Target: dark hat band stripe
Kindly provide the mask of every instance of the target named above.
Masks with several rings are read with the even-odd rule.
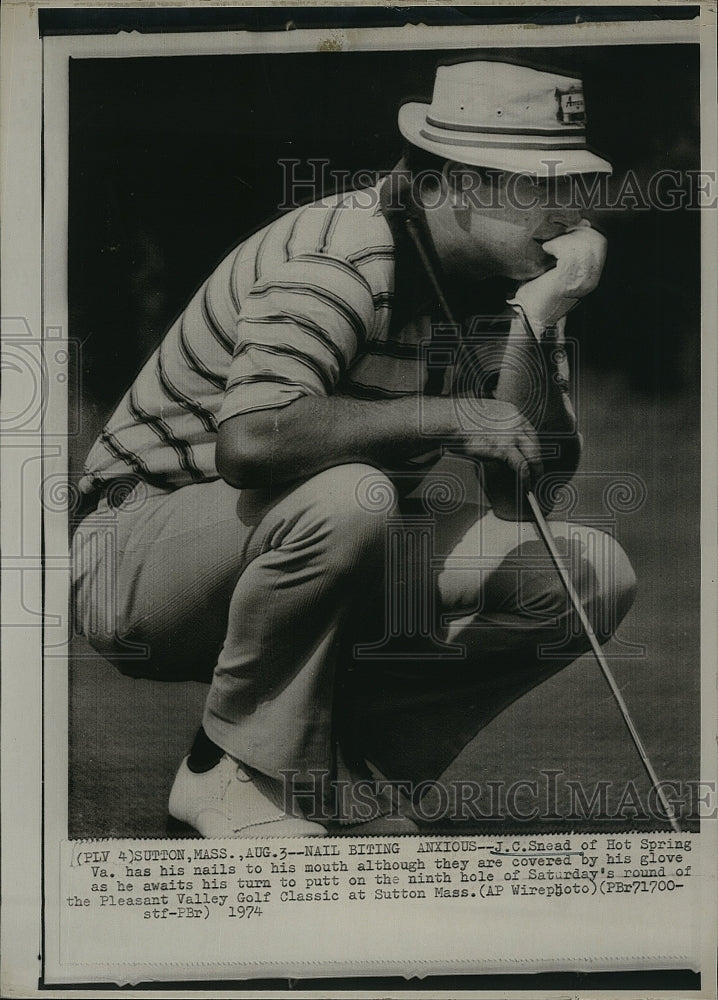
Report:
[[[427,124],[446,130],[454,131],[491,134],[566,136],[570,133],[571,137],[585,135],[585,128],[578,126],[566,125],[560,128],[543,129],[539,128],[500,127],[478,126],[466,124],[447,123],[433,118],[427,114],[426,119]]]
[[[514,133],[519,141],[510,142],[488,141],[482,141],[477,138],[467,138],[438,136],[421,128],[420,135],[424,138],[438,144],[453,146],[479,147],[493,149],[543,149],[548,151],[575,150],[586,150],[586,143],[573,141],[556,143],[548,145],[544,142],[526,140]],[[566,139],[575,139],[573,136]]]

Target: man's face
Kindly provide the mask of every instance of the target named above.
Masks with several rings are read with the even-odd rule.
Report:
[[[522,174],[495,174],[488,183],[484,179],[479,189],[478,206],[465,199],[466,209],[462,210],[461,224],[469,238],[464,244],[471,258],[472,246],[476,248],[476,264],[481,266],[485,274],[523,281],[539,276],[554,265],[554,258],[542,250],[542,244],[574,228],[582,218],[578,209],[572,207],[572,185],[569,177],[542,179]],[[475,261],[468,260],[467,264],[470,268]]]

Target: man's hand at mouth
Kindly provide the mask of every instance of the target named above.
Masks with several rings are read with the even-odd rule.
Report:
[[[575,306],[577,302],[596,287],[600,279],[606,255],[606,239],[592,228],[587,220],[583,220],[577,227],[541,244],[543,252],[555,259],[555,264],[541,275],[521,285],[509,303],[520,308],[524,313],[534,333],[538,337],[544,328],[553,326]]]

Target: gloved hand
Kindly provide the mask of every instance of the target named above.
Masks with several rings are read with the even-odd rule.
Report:
[[[606,255],[606,239],[592,228],[587,220],[582,220],[576,228],[543,244],[542,249],[556,259],[556,266],[519,287],[513,299],[508,300],[510,305],[520,306],[527,318],[535,335],[539,338],[544,328],[553,326],[575,306],[579,300],[594,289],[599,282]]]

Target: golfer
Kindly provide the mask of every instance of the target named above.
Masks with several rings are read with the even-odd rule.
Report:
[[[415,783],[438,777],[491,717],[589,648],[561,583],[520,503],[524,490],[571,479],[582,443],[570,399],[564,335],[565,315],[599,282],[606,243],[564,196],[574,175],[611,171],[586,145],[586,118],[581,80],[500,62],[465,61],[438,67],[431,104],[404,104],[398,126],[406,142],[404,161],[371,188],[329,196],[283,215],[233,249],[190,300],[126,392],[89,453],[81,486],[95,509],[82,520],[73,542],[73,592],[77,626],[99,653],[130,675],[160,679],[204,679],[209,685],[204,716],[189,755],[180,764],[169,799],[170,815],[203,836],[323,835],[342,826],[376,831],[383,816],[396,832],[415,828],[409,818],[396,816],[395,800],[377,785],[363,812],[325,792],[308,807],[294,790],[311,788],[319,774],[365,782],[372,773]],[[605,643],[632,605],[636,582],[629,561],[613,536],[554,520],[552,529],[598,639]]]

